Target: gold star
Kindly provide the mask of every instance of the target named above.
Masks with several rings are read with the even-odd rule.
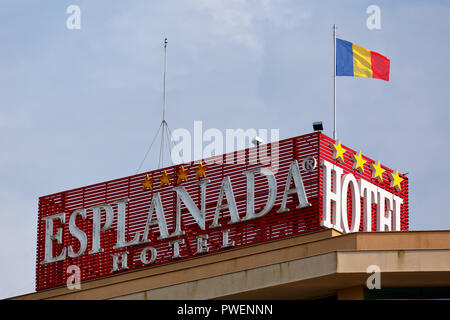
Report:
[[[165,185],[170,185],[170,179],[172,176],[167,174],[167,171],[165,170],[164,169],[163,174],[160,178],[161,183],[160,184],[162,188]]]
[[[354,162],[353,168],[358,170],[363,173],[364,171],[364,165],[367,161],[363,159],[362,154],[361,156],[361,151],[359,151],[358,155],[353,155],[355,161]]]
[[[338,139],[338,144],[334,144],[332,145],[334,153],[334,158],[343,163],[344,161],[344,156],[343,156],[346,151],[341,145],[340,139],[339,141]]]
[[[148,189],[153,190],[152,185],[153,179],[150,178],[148,174],[146,174],[146,178],[145,176],[143,183],[142,181],[142,191],[144,191]]]
[[[401,190],[401,183],[404,179],[399,176],[398,169],[397,169],[395,173],[390,173],[391,178],[391,182],[390,186],[397,189],[397,190]]]
[[[383,181],[383,174],[386,170],[381,167],[380,161],[378,161],[377,165],[373,164],[372,164],[374,171],[372,169],[372,178],[374,178],[381,182]]]
[[[206,171],[208,167],[204,167],[202,163],[203,162],[200,162],[198,168],[194,171],[196,171],[196,179],[200,179],[200,177],[202,177],[206,178],[206,174],[205,171]]]
[[[187,172],[184,168],[184,166],[181,166],[178,171],[177,174],[177,184],[179,184],[183,181],[187,181],[187,174],[189,173],[189,169]]]

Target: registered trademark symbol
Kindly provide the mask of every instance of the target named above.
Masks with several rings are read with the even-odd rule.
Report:
[[[302,169],[307,172],[310,172],[316,168],[317,164],[317,162],[315,158],[311,156],[304,159],[302,163]]]

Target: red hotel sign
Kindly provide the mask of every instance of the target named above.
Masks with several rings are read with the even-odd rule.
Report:
[[[173,262],[298,235],[327,228],[335,228],[343,232],[408,230],[408,181],[406,177],[376,162],[320,133],[314,133],[284,140],[181,166],[175,166],[41,197],[39,201],[36,276],[36,290],[66,285],[68,266],[75,265],[81,269],[81,281]]]

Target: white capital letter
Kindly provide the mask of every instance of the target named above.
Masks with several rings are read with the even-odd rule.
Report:
[[[161,198],[159,193],[155,193],[153,196],[146,222],[144,233],[142,238],[141,243],[149,242],[148,237],[150,227],[158,225],[160,234],[160,239],[168,238],[169,235],[162,205]],[[153,221],[153,213],[156,212],[156,221]]]
[[[258,168],[249,170],[243,172],[247,179],[247,212],[245,218],[242,220],[248,220],[258,218],[263,216],[269,212],[272,209],[276,199],[277,183],[274,175],[269,169],[265,168]],[[254,186],[255,175],[256,173],[264,175],[266,177],[268,185],[268,198],[265,206],[260,213],[255,213],[254,202],[255,201]]]
[[[342,232],[341,223],[341,178],[343,171],[343,169],[325,160],[323,160],[321,165],[325,168],[324,172],[323,181],[323,209],[322,220],[319,225],[329,228],[334,228]],[[332,172],[333,170],[335,175],[333,181],[333,186],[332,183]],[[333,213],[333,218],[332,215],[332,211]]]
[[[184,234],[184,233],[181,229],[181,203],[184,203],[185,206],[198,225],[202,230],[205,230],[205,210],[206,186],[209,182],[209,179],[197,181],[201,189],[201,209],[198,208],[186,190],[183,186],[177,186],[172,189],[177,193],[176,212],[176,228],[174,232],[170,237],[172,237]]]
[[[359,180],[360,190],[361,196],[363,196],[363,231],[369,232],[372,231],[372,204],[377,204],[378,195],[377,190],[377,186],[365,180],[361,179]]]
[[[392,193],[380,188],[378,191],[379,197],[377,207],[377,231],[392,231],[392,219],[393,197]]]
[[[173,246],[173,254],[172,259],[176,259],[181,257],[180,254],[180,244],[184,244],[185,243],[184,239],[180,239],[172,241],[171,242],[170,240],[169,245]]]
[[[297,209],[312,206],[308,201],[299,168],[297,160],[293,160],[295,161],[291,162],[287,178],[281,206],[277,213],[281,213],[289,211],[286,207],[287,198],[289,195],[296,194],[299,200],[299,205],[295,208]],[[294,188],[290,189],[292,177],[294,181]]]
[[[106,204],[102,204],[104,205],[100,205],[92,207],[93,213],[93,221],[92,244],[92,248],[89,254],[93,254],[103,252],[100,242],[100,233],[107,230],[111,227],[113,221],[114,213],[113,208]],[[101,228],[101,209],[103,209],[106,215],[105,220],[105,224]]]
[[[128,252],[125,251],[125,252],[113,254],[112,256],[113,258],[113,267],[112,272],[114,272],[128,269],[127,260]],[[119,262],[121,263],[121,267],[119,269]]]
[[[141,252],[140,259],[143,264],[146,265],[153,263],[156,260],[157,256],[157,252],[155,248],[151,247],[145,247]],[[150,251],[151,255],[150,259],[147,259],[147,252]]]
[[[358,184],[353,174],[348,174],[343,177],[341,192],[341,215],[343,228],[345,233],[353,232],[357,232],[359,231],[361,215],[361,207],[360,202],[361,198]],[[350,229],[348,225],[347,208],[347,193],[349,187],[351,188],[352,208],[352,224]]]
[[[231,181],[229,177],[223,178],[220,190],[216,208],[213,222],[209,228],[220,227],[219,220],[219,216],[221,211],[228,209],[230,213],[231,220],[228,224],[240,222],[240,218],[237,209],[236,203],[231,184]],[[226,198],[226,203],[222,205],[224,194]]]
[[[208,236],[207,234],[203,234],[205,235],[201,235],[197,236],[196,241],[197,239],[197,249],[196,254],[205,253],[209,251],[208,242],[207,244]]]
[[[136,232],[134,237],[132,241],[127,242],[126,239],[125,231],[126,227],[126,204],[128,203],[128,199],[124,199],[117,202],[118,209],[117,226],[117,242],[115,246],[114,245],[114,249],[123,248],[129,246],[135,245],[139,243],[140,233]]]
[[[84,209],[80,209],[73,212],[69,220],[69,230],[72,236],[73,236],[78,239],[80,243],[80,247],[78,251],[78,252],[75,253],[73,248],[71,244],[68,248],[68,253],[69,257],[74,258],[76,258],[80,256],[85,252],[87,245],[87,236],[85,232],[84,232],[76,226],[75,222],[78,215],[80,215],[83,220],[86,218],[86,210]]]
[[[61,224],[65,224],[65,213],[61,213],[41,218],[45,221],[45,247],[44,260],[40,263],[43,264],[50,263],[63,260],[66,258],[66,249],[65,247],[57,257],[53,257],[53,240],[56,240],[58,244],[62,244],[62,228],[57,228],[56,234],[53,234],[53,221],[57,219],[60,220]]]
[[[393,217],[393,231],[401,231],[401,204],[403,204],[403,199],[395,195],[393,197],[394,202]]]

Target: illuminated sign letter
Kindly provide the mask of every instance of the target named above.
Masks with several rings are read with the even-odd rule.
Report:
[[[375,185],[365,180],[361,179],[359,180],[360,192],[361,196],[363,196],[363,231],[370,232],[372,229],[372,204],[377,204],[378,195],[377,191],[378,187]]]
[[[361,215],[360,192],[357,180],[356,179],[353,174],[348,174],[343,176],[341,191],[341,218],[343,228],[345,233],[353,232],[357,232],[359,231]],[[350,229],[348,225],[347,208],[347,193],[350,186],[351,191],[352,207],[352,224]]]
[[[401,204],[403,203],[403,199],[399,197],[394,195],[393,198],[394,202],[393,219],[393,231],[401,231]]]
[[[272,209],[276,199],[277,183],[274,174],[269,169],[265,168],[258,168],[249,170],[243,172],[247,179],[247,212],[245,218],[242,220],[248,220],[258,218],[263,216],[269,212]],[[260,213],[255,213],[254,202],[255,198],[254,191],[254,182],[256,173],[262,174],[266,177],[268,184],[268,196],[267,203]]]
[[[323,191],[323,216],[320,225],[329,228],[336,228],[337,230],[342,232],[341,223],[341,178],[343,171],[340,167],[336,166],[329,162],[324,160],[321,165],[325,168],[324,172]],[[332,186],[332,168],[335,174],[333,181],[333,189]],[[333,223],[331,220],[331,211],[333,211]]]
[[[92,250],[88,254],[93,254],[105,251],[100,247],[100,233],[107,230],[111,227],[113,221],[114,213],[112,207],[106,204],[95,206],[91,208],[93,211],[93,221],[92,244]],[[106,212],[105,224],[101,228],[101,208]]]
[[[229,231],[231,231],[228,229],[226,230],[222,230],[222,244],[221,248],[233,247],[235,245],[235,241],[231,241],[230,243]]]
[[[378,196],[377,213],[377,231],[392,231],[392,221],[393,197],[392,193],[380,188],[378,191],[379,197]]]
[[[168,238],[169,235],[162,205],[161,198],[159,193],[155,193],[153,196],[148,215],[143,236],[141,243],[149,242],[148,237],[149,230],[151,226],[158,225],[160,234],[160,239]],[[156,221],[153,221],[153,213],[156,212]]]
[[[192,199],[186,190],[183,186],[174,187],[173,190],[177,193],[176,212],[176,228],[174,232],[170,237],[181,235],[185,233],[181,229],[181,202],[183,202],[187,209],[198,225],[202,230],[205,230],[205,210],[206,186],[210,181],[206,179],[204,180],[200,180],[198,183],[201,189],[201,210],[197,207]]]
[[[44,260],[40,263],[44,264],[64,260],[66,257],[66,248],[63,248],[62,252],[56,257],[53,257],[53,240],[56,240],[58,244],[62,244],[62,228],[58,228],[56,234],[53,234],[53,220],[59,219],[63,225],[65,222],[65,213],[61,213],[41,218],[45,221],[45,247]]]
[[[196,240],[197,244],[197,249],[196,254],[205,253],[209,251],[208,242],[207,244],[208,236],[206,233],[205,235],[203,235],[197,236]]]
[[[228,223],[236,223],[240,221],[240,218],[238,213],[234,195],[232,189],[230,177],[226,177],[222,179],[222,184],[220,190],[217,204],[216,208],[213,222],[209,228],[219,227],[220,225],[218,221],[219,217],[221,211],[228,209],[230,213],[231,221]],[[226,197],[227,202],[224,204],[222,204],[224,194]]]
[[[145,247],[141,252],[140,257],[140,261],[145,265],[151,264],[151,263],[155,262],[155,261],[157,257],[157,252],[155,248],[151,247]],[[147,257],[147,252],[149,252],[150,251],[151,256],[149,260]]]
[[[289,211],[286,207],[287,197],[293,194],[297,194],[299,201],[299,205],[295,208],[298,209],[311,206],[308,202],[304,186],[301,175],[299,169],[297,160],[294,160],[290,165],[288,176],[286,182],[285,190],[283,195],[282,203],[280,209],[276,212],[281,213]],[[295,187],[292,189],[289,188],[293,177]]]
[[[70,234],[76,238],[77,238],[80,243],[80,249],[75,253],[71,244],[68,248],[68,256],[71,258],[76,258],[80,256],[85,252],[87,245],[87,236],[85,232],[84,232],[76,226],[75,222],[78,215],[80,215],[83,220],[86,219],[86,210],[84,209],[80,209],[73,212],[69,220],[69,228]]]
[[[117,242],[115,246],[114,245],[114,249],[123,248],[129,246],[135,245],[139,243],[140,233],[138,232],[137,231],[133,239],[129,242],[126,241],[125,229],[126,219],[126,204],[128,203],[128,199],[124,199],[117,202],[118,209],[117,226]]]
[[[181,257],[180,252],[180,245],[185,243],[185,240],[183,239],[178,239],[169,242],[169,245],[173,246],[173,252],[172,259],[176,259]]]
[[[128,269],[128,263],[127,265],[128,256],[128,252],[124,252],[120,253],[116,253],[112,255],[113,259],[113,265],[112,272],[114,272]],[[119,267],[119,261],[121,265],[120,269]]]

